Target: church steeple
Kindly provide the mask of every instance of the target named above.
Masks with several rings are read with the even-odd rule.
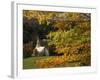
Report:
[[[39,37],[37,35],[37,40],[36,47],[40,47],[41,46],[40,43]]]

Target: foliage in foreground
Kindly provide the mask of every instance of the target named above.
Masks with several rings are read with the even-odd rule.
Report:
[[[49,57],[44,59],[36,60],[36,66],[39,68],[46,68],[53,67],[57,67],[62,66],[60,67],[64,66],[63,67],[71,66],[67,63],[71,63],[75,65],[72,66],[87,66],[91,65],[91,56],[88,50],[87,51],[84,49],[88,48],[89,50],[89,45],[88,47],[86,46],[80,46],[80,48],[77,47],[74,51],[74,49],[70,50],[70,54],[68,55],[65,54],[62,56]],[[81,49],[82,47],[83,51],[79,50],[77,49]],[[78,61],[79,64],[77,64]],[[79,52],[81,51],[81,53]]]

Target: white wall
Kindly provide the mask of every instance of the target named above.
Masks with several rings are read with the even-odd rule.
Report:
[[[0,0],[0,80],[11,80],[10,76],[9,78],[10,73],[11,61],[10,63],[11,57],[11,0]],[[100,31],[100,7],[99,2],[100,4],[99,0],[32,0],[33,1],[35,2],[33,3],[50,4],[57,4],[61,5],[60,4],[72,6],[72,5],[77,6],[77,5],[87,7],[97,7],[97,18],[98,22],[97,20],[98,25],[96,26],[98,26],[96,32],[97,32],[95,36],[97,44],[97,47],[94,47],[98,50],[96,52],[98,56],[98,69],[97,73],[91,73],[83,74],[67,75],[55,77],[47,78],[47,77],[43,79],[41,78],[42,79],[37,78],[36,80],[51,80],[51,79],[54,80],[99,80],[100,76],[99,78],[100,74],[100,68],[99,70],[100,65],[100,61],[99,63],[100,57],[99,59],[100,55],[100,35],[99,37]],[[34,78],[32,79],[22,79],[23,80],[32,80],[34,79],[35,80]],[[30,0],[28,0],[30,1],[32,1]]]

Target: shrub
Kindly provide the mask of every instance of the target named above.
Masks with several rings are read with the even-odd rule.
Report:
[[[28,43],[23,45],[23,58],[31,57],[33,52],[32,42]]]

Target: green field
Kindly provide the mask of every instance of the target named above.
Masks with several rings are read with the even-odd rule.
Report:
[[[37,68],[36,64],[35,63],[36,59],[37,60],[48,58],[49,57],[43,56],[41,57],[31,57],[23,59],[23,69],[30,69]]]
[[[48,56],[50,57],[46,56],[41,56],[43,57],[34,57],[24,58],[23,61],[23,69],[35,69],[39,67],[36,65],[36,60],[40,60],[40,61],[44,59],[51,58],[55,58],[55,56]],[[78,61],[72,62],[74,61],[71,62],[67,61],[59,65],[54,66],[57,67],[64,67],[64,65],[67,65],[65,67],[69,67],[82,66],[80,61]]]

